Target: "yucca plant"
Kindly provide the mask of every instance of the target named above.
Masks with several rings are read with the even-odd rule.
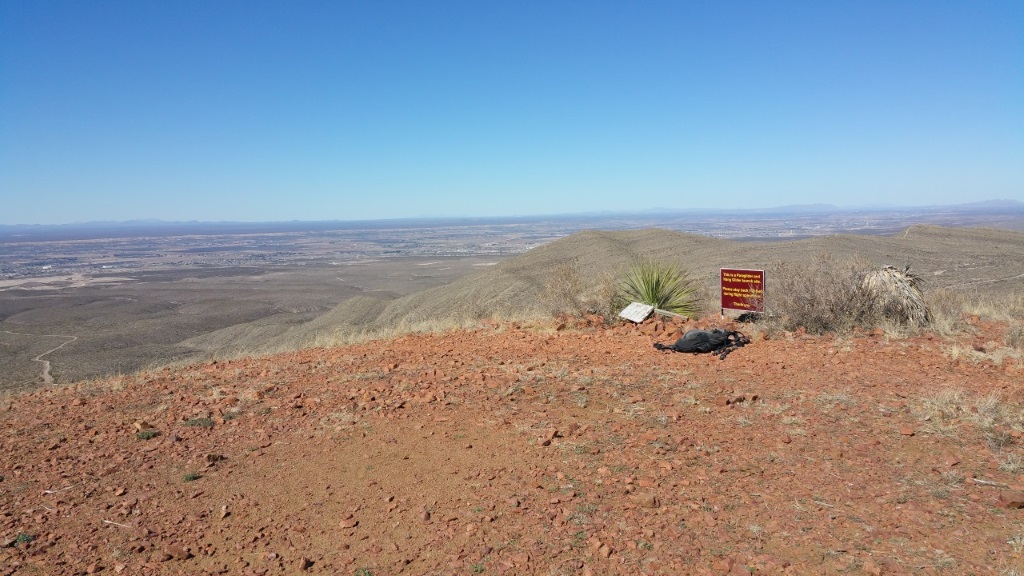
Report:
[[[693,316],[696,311],[695,288],[687,273],[675,264],[651,259],[642,259],[633,264],[626,274],[620,288],[620,298],[625,302],[641,302],[662,310],[686,316]]]

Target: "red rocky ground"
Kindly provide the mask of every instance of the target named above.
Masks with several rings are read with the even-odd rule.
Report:
[[[1018,426],[979,427],[973,400],[995,393],[1004,412],[1019,411],[1024,370],[1016,361],[952,360],[947,340],[924,336],[890,342],[880,334],[840,338],[788,334],[756,341],[725,359],[655,351],[651,342],[672,338],[655,326],[548,330],[504,325],[448,334],[407,336],[396,340],[151,372],[0,399],[0,546],[1,574],[713,574],[1016,574],[1024,564],[1024,495],[1019,494]],[[963,411],[924,420],[920,412],[927,399],[952,388],[963,391]],[[1000,341],[999,327],[976,325],[967,344]]]

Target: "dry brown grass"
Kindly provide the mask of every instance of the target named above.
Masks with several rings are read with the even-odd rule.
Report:
[[[960,439],[965,435],[973,435],[985,441],[991,450],[1000,456],[1000,460],[1010,467],[1015,462],[1024,460],[1024,455],[1014,447],[1014,438],[1008,431],[1024,432],[1024,406],[1009,401],[997,394],[973,395],[959,389],[950,388],[922,398],[912,410],[921,422],[921,432]]]
[[[1024,320],[1024,292],[1016,291],[1005,294],[983,294],[975,293],[967,294],[965,298],[964,310],[966,314],[977,317],[982,320],[1012,322],[1018,320]]]
[[[1005,339],[1006,345],[1017,350],[1024,350],[1024,322],[1018,322],[1011,323],[1008,329]]]
[[[962,292],[947,288],[942,288],[927,292],[925,296],[931,313],[931,321],[929,325],[929,330],[942,337],[950,337],[963,332],[968,326],[966,320],[968,300],[967,296]]]
[[[988,343],[982,349],[978,349],[958,343],[954,343],[947,348],[947,354],[951,360],[964,360],[976,364],[987,362],[997,365],[1001,365],[1008,358],[1019,359],[1024,358],[1024,354],[1013,348],[999,345],[993,341]]]

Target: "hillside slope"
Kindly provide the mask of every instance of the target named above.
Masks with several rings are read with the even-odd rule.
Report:
[[[266,338],[269,332],[232,328],[219,334],[190,340],[187,345],[217,356],[285,350],[344,342],[359,334],[390,334],[437,326],[466,325],[486,317],[531,317],[547,312],[538,296],[559,265],[575,260],[585,284],[590,287],[625,269],[638,255],[681,262],[713,298],[717,293],[718,272],[720,267],[769,268],[776,262],[804,262],[825,251],[841,259],[858,256],[875,265],[909,265],[925,278],[925,288],[954,287],[991,292],[1019,290],[1024,280],[1024,233],[990,229],[947,228],[920,224],[893,236],[867,236],[843,235],[784,242],[739,242],[658,229],[619,231],[584,231],[556,241],[449,284],[387,301],[368,302],[366,298],[345,302],[313,322],[290,327]]]

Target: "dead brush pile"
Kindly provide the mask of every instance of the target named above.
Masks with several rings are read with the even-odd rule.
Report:
[[[920,288],[921,281],[920,277],[912,273],[908,264],[902,271],[890,265],[866,273],[860,287],[869,295],[878,315],[885,319],[905,325],[924,326],[930,322],[930,313],[923,294]]]

